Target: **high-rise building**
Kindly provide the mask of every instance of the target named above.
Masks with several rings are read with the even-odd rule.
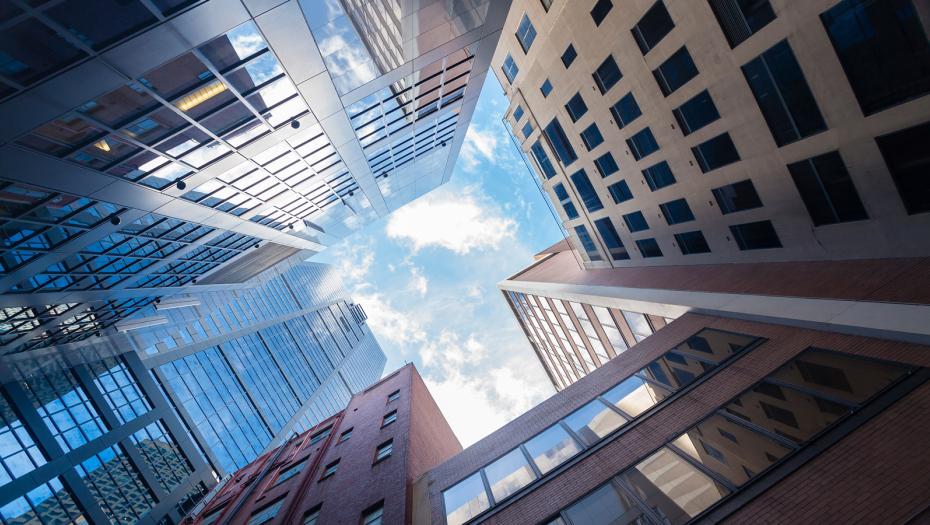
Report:
[[[154,301],[90,339],[7,355],[0,365],[0,435],[4,444],[0,482],[0,517],[6,523],[175,523],[221,479],[283,442],[344,408],[349,399],[381,376],[386,359],[367,326],[365,311],[346,296],[332,267],[300,261],[300,253],[240,284],[198,285],[199,290]]]
[[[161,296],[189,290],[204,283],[239,283],[299,250],[312,253],[449,180],[509,6],[510,1],[416,1],[231,0],[19,1],[5,2],[0,19],[0,222],[4,238],[0,251],[0,354],[71,342],[92,336]]]
[[[610,1],[520,0],[513,3],[492,66],[511,102],[504,119],[536,172],[568,235],[588,268],[921,256],[930,255],[930,178],[925,176],[930,160],[925,144],[930,142],[930,34],[926,2],[918,0],[822,0],[802,1],[674,0]]]

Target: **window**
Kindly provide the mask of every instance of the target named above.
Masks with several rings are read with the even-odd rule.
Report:
[[[553,0],[540,0],[542,6],[547,13],[550,9],[553,2]]]
[[[727,214],[759,207],[763,205],[750,179],[737,182],[713,189],[712,192],[722,214]]]
[[[263,507],[254,513],[252,515],[246,525],[260,525],[268,522],[275,518],[283,503],[284,497],[282,496],[270,504]]]
[[[321,441],[327,437],[330,433],[333,427],[328,427],[311,436],[309,444],[312,445],[317,443]]]
[[[490,507],[490,500],[485,490],[480,470],[443,492],[443,496],[447,525],[461,525]]]
[[[673,29],[675,25],[663,3],[662,0],[659,0],[649,9],[632,29],[632,33],[643,55],[647,54],[653,48]]]
[[[568,102],[565,106],[565,108],[573,122],[577,122],[588,110],[588,109],[580,93],[576,93]]]
[[[391,456],[393,448],[393,438],[383,443],[376,448],[374,463],[378,463]]]
[[[627,493],[619,489],[611,483],[607,483],[567,508],[564,513],[571,521],[571,523],[604,525],[605,524],[631,524],[646,523],[643,511],[636,506]],[[564,525],[564,521],[559,519],[546,525]]]
[[[603,21],[611,10],[613,6],[611,0],[597,0],[593,8],[590,13],[596,26],[599,26]]]
[[[553,119],[546,127],[544,131],[545,134],[563,166],[567,166],[577,160],[577,156],[564,131],[557,119]]]
[[[595,399],[567,416],[564,420],[567,425],[582,441],[587,446],[593,445],[628,421],[609,406],[599,399]]]
[[[389,403],[395,401],[397,401],[400,397],[400,391],[399,389],[390,393],[387,397],[387,402]]]
[[[632,122],[642,114],[642,113],[631,91],[610,108],[616,122],[617,126],[621,129]]]
[[[320,481],[324,480],[332,476],[337,472],[338,466],[340,459],[336,459],[336,460],[326,465],[320,479]]]
[[[522,119],[522,117],[524,114],[524,109],[520,106],[518,105],[513,114],[513,120],[517,122]]]
[[[504,63],[502,67],[502,71],[510,84],[512,84],[515,78],[519,71],[519,69],[516,64],[511,55],[508,53],[505,59]]]
[[[537,140],[531,147],[531,151],[538,165],[540,170],[547,180],[557,174],[549,158],[542,145],[540,140]]]
[[[536,479],[536,475],[530,467],[519,446],[487,466],[484,470],[490,489],[496,504]]]
[[[787,40],[783,40],[753,60],[743,66],[742,70],[777,145],[782,146],[826,129],[826,125],[795,56]]]
[[[740,157],[728,133],[723,133],[692,148],[692,151],[703,173],[705,173],[726,165],[739,161]]]
[[[297,464],[292,466],[285,470],[281,471],[275,481],[275,486],[293,477],[302,471],[305,465],[305,462],[301,462]]]
[[[590,151],[599,145],[604,142],[603,136],[601,134],[595,123],[593,123],[581,132],[581,139],[587,151]]]
[[[383,515],[383,502],[379,502],[378,504],[363,511],[361,519],[361,525],[382,525]]]
[[[673,235],[683,255],[705,253],[709,253],[710,249],[701,231],[691,231]]]
[[[541,86],[540,89],[541,92],[544,97],[548,97],[552,90],[552,86],[549,80],[547,79],[546,79]]]
[[[613,224],[609,218],[594,220],[594,224],[597,229],[607,248],[608,253],[613,260],[622,260],[631,259],[620,237]]]
[[[528,139],[531,134],[532,134],[533,130],[533,128],[530,122],[529,121],[523,126],[522,131],[522,133],[524,137],[524,139]]]
[[[666,160],[662,162],[647,168],[642,171],[645,180],[651,191],[655,191],[664,187],[674,184],[676,180]]]
[[[397,410],[392,410],[386,414],[383,418],[382,424],[381,425],[381,429],[395,422],[397,418]]]
[[[515,35],[525,53],[528,52],[537,34],[534,27],[526,14],[524,13]]]
[[[645,239],[641,239],[636,241],[637,246],[644,258],[662,257],[663,254],[655,238],[647,238]]]
[[[350,428],[340,434],[340,437],[338,443],[341,443],[348,440],[351,436],[354,429],[354,427],[350,427]]]
[[[730,230],[741,250],[749,250],[775,248],[779,248],[782,246],[771,221],[761,221],[734,225],[730,226]]]
[[[820,16],[864,114],[869,115],[926,94],[930,89],[930,45],[925,14],[921,14],[917,6],[926,7],[925,2],[909,0],[843,0]]]
[[[674,92],[698,75],[698,71],[686,47],[682,47],[671,56],[653,72],[663,94],[667,96]]]
[[[867,219],[868,217],[844,163],[838,152],[834,151],[805,160],[787,165],[789,171],[815,226]]]
[[[594,212],[604,208],[598,196],[585,171],[582,169],[571,175],[570,177],[586,209],[590,212]]]
[[[594,160],[594,162],[596,167],[602,178],[605,178],[619,171],[619,166],[610,152],[608,152]]]
[[[930,150],[926,147],[930,142],[930,122],[876,138],[877,143],[899,192],[908,214],[916,214],[930,211]]]
[[[526,449],[541,473],[545,474],[564,462],[582,449],[579,445],[559,424],[550,427],[525,443]]]
[[[576,58],[577,54],[572,44],[569,44],[564,52],[561,57],[561,61],[566,69],[570,67],[570,66]]]
[[[609,186],[608,189],[615,203],[618,204],[634,198],[625,180],[622,180]]]
[[[649,228],[648,224],[642,212],[638,211],[623,215],[624,221],[631,232],[635,232],[648,230]]]
[[[702,128],[710,123],[719,119],[720,115],[714,103],[707,90],[705,90],[672,111],[684,135],[686,136],[697,130]]]
[[[592,75],[601,94],[605,94],[622,78],[622,74],[611,54],[606,58]]]
[[[776,18],[769,0],[709,0],[710,5],[719,24],[731,48],[733,49]]]
[[[672,201],[666,203],[660,204],[660,209],[668,224],[671,225],[687,222],[694,220],[695,218],[685,198]]]
[[[578,213],[567,192],[567,191],[562,183],[556,183],[552,188],[564,210],[568,219],[574,219],[579,217]]]
[[[625,140],[632,154],[637,161],[660,149],[652,133],[650,128],[647,127]]]
[[[667,448],[663,448],[638,464],[621,477],[624,483],[631,487],[634,493],[643,498],[649,507],[654,508],[660,515],[675,516],[675,522],[685,522],[696,516],[729,493],[729,491],[700,470]]]
[[[317,505],[317,506],[306,513],[302,521],[302,525],[319,525],[319,519],[321,511],[321,505]]]
[[[583,248],[591,261],[600,261],[601,259],[600,255],[587,229],[584,225],[579,225],[574,228],[576,234]]]

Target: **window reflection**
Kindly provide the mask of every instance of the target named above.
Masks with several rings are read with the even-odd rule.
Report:
[[[556,424],[525,443],[526,449],[541,473],[545,474],[579,452],[581,448],[575,441],[560,425]]]
[[[564,421],[575,434],[587,445],[592,445],[617,428],[626,423],[627,419],[617,413],[599,400],[596,399],[566,417]]]
[[[499,502],[535,479],[535,475],[526,460],[521,450],[518,448],[513,450],[489,465],[484,470],[495,502]]]
[[[447,525],[460,525],[489,508],[490,504],[482,481],[480,471],[469,477],[443,492],[446,514]]]
[[[635,417],[641,414],[669,396],[671,392],[655,384],[649,382],[637,376],[633,376],[624,381],[602,395],[625,413]]]
[[[635,505],[627,494],[609,482],[565,510],[565,514],[573,524],[596,525],[644,525],[649,523],[639,508]],[[565,523],[560,519],[548,525],[556,523],[563,524]]]

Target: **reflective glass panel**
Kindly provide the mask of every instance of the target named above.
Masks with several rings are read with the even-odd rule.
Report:
[[[624,424],[627,420],[599,400],[595,399],[572,413],[563,420],[576,435],[587,445],[592,445],[611,432]]]
[[[672,393],[637,376],[632,376],[603,394],[603,398],[611,402],[630,416],[636,417],[669,396]]]
[[[527,462],[521,450],[518,447],[484,468],[485,474],[495,502],[499,502],[528,484],[536,478],[534,473]]]
[[[480,472],[477,472],[449,489],[443,492],[447,525],[460,525],[489,508],[490,502],[484,487]]]
[[[525,443],[525,447],[541,473],[545,474],[579,452],[581,448],[576,442],[560,425],[555,424]]]

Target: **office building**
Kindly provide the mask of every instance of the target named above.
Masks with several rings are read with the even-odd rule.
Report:
[[[5,523],[177,523],[217,482],[299,432],[303,432],[342,409],[351,397],[381,376],[386,359],[365,323],[365,311],[346,296],[332,267],[300,261],[300,253],[242,283],[198,285],[199,291],[164,298],[146,306],[90,339],[6,355],[0,366],[0,409],[4,447],[0,483],[0,516]]]
[[[342,411],[264,455],[229,479],[212,498],[186,519],[184,523],[201,524],[240,523],[300,523],[309,525],[335,523],[374,525],[410,523],[415,512],[413,482],[429,469],[462,450],[461,446],[413,365],[408,364],[354,396]]]
[[[930,142],[930,33],[926,2],[915,0],[759,0],[648,0],[612,1],[521,0],[513,3],[492,66],[511,102],[504,119],[552,203],[567,234],[589,268],[927,256],[930,251],[930,178],[925,176],[930,161],[922,145]]]
[[[0,190],[2,339],[0,353],[18,352],[87,338],[163,296],[188,291],[205,282],[237,284],[301,249],[309,255],[449,180],[509,6],[509,1],[334,2],[319,0],[163,0],[6,2],[0,17]],[[239,271],[222,274],[224,268],[239,261]]]

